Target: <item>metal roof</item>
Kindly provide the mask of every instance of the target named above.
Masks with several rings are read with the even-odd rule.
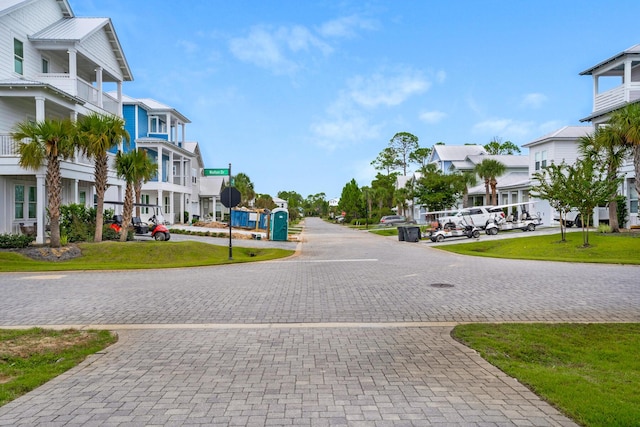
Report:
[[[523,145],[523,147],[529,147],[537,144],[544,141],[552,139],[572,139],[574,140],[587,135],[591,134],[593,131],[593,126],[565,126]]]
[[[604,61],[603,61],[592,67],[580,73],[580,75],[590,75],[595,70],[605,65],[613,62],[627,55],[634,54],[640,54],[640,44],[636,44]]]
[[[123,76],[123,81],[133,81],[133,76],[110,18],[80,18],[75,17],[62,19],[29,37],[30,41],[36,44],[54,42],[81,43],[95,33],[101,30],[105,31],[109,40],[112,52],[115,56]]]

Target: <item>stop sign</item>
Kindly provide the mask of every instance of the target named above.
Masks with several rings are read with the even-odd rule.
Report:
[[[223,205],[227,208],[231,208],[236,206],[240,203],[241,195],[240,191],[235,188],[236,187],[229,187],[225,188],[222,192],[220,196],[220,200]]]

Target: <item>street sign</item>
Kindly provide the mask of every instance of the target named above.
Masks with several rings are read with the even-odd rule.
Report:
[[[225,176],[229,175],[229,169],[227,168],[214,168],[212,169],[204,169],[204,176]]]
[[[220,200],[223,205],[228,208],[231,208],[236,206],[240,203],[241,199],[241,192],[234,187],[228,187],[223,189],[220,195]]]

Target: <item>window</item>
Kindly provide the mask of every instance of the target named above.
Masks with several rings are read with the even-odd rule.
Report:
[[[147,195],[143,194],[142,196],[141,194],[141,199],[140,203],[145,204],[149,204],[149,195]],[[141,207],[141,213],[148,214],[149,212],[149,208],[147,207]]]
[[[16,185],[14,190],[15,202],[14,219],[36,219],[36,214],[37,203],[36,198],[36,187],[26,187],[23,185]]]
[[[24,62],[24,47],[22,42],[18,39],[14,39],[14,71],[19,74],[24,74],[23,64]]]
[[[24,219],[24,185],[16,185],[15,190],[15,210],[14,219]]]
[[[164,213],[169,214],[170,212],[170,210],[169,197],[164,197]]]
[[[150,123],[149,125],[150,133],[166,133],[166,122],[161,119],[160,117],[156,116],[150,116],[149,119]]]
[[[81,191],[79,194],[79,203],[83,205],[86,205],[86,193],[85,191]]]
[[[535,154],[535,171],[538,171],[547,166],[547,154],[546,149],[545,151],[537,152]]]
[[[636,191],[633,181],[632,180],[629,186],[629,212],[637,214],[638,212],[638,194]]]
[[[42,58],[42,73],[49,73],[49,63],[48,59],[44,58]]]

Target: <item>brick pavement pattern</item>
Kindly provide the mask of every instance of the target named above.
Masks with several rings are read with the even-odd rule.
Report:
[[[120,342],[45,385],[0,409],[0,425],[197,425],[388,426],[451,425],[575,425],[556,410],[450,337],[450,322],[483,321],[640,321],[639,267],[500,260],[458,256],[434,250],[428,244],[403,242],[308,219],[300,255],[279,261],[219,267],[146,271],[0,274],[0,326],[43,325],[108,326],[119,331]]]

